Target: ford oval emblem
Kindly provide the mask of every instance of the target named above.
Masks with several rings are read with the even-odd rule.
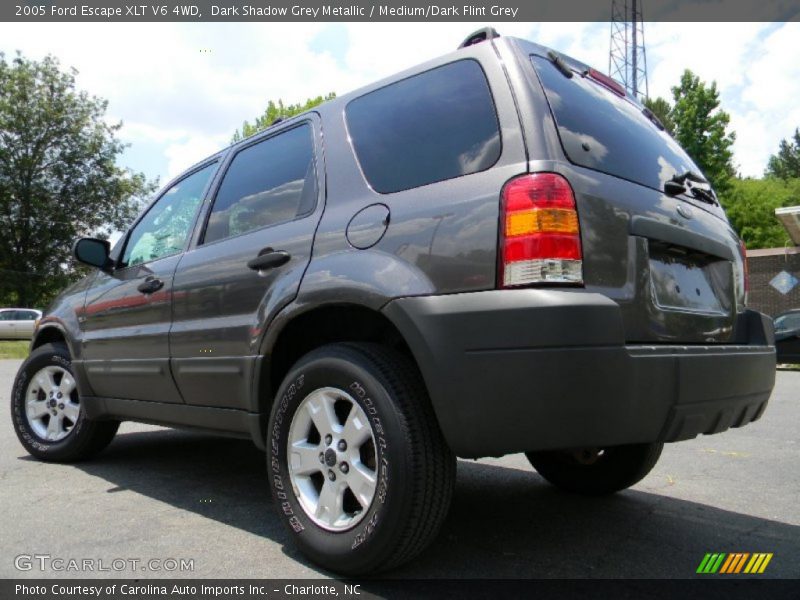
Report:
[[[693,217],[693,213],[691,209],[691,208],[682,205],[678,205],[677,210],[678,214],[687,219],[691,219]]]

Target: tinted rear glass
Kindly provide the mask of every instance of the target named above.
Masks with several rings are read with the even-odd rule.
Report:
[[[700,173],[699,169],[671,136],[660,130],[643,115],[640,108],[594,81],[577,73],[570,79],[560,73],[550,60],[534,55],[532,60],[544,88],[556,121],[562,145],[567,156],[573,163],[646,185],[662,191],[664,183],[674,175],[691,170]]]
[[[353,145],[365,176],[372,188],[381,193],[391,193],[485,170],[492,166],[500,156],[501,144],[498,122],[488,83],[480,65],[474,60],[462,60],[442,66],[384,87],[351,101],[346,108],[347,122]]]

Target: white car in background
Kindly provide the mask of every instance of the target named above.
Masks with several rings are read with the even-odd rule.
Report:
[[[0,308],[0,339],[28,339],[32,338],[36,322],[41,318],[42,312],[35,309],[13,308]]]

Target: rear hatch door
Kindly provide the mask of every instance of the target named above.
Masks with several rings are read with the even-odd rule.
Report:
[[[619,85],[586,66],[551,53],[531,52],[526,58],[533,67],[540,90],[545,94],[566,160],[557,161],[554,170],[562,171],[574,188],[580,221],[586,290],[600,292],[616,300],[622,308],[627,340],[634,342],[726,343],[734,338],[737,313],[743,310],[744,290],[743,262],[739,242],[714,194],[696,164],[643,106],[627,97]],[[530,168],[535,171],[543,167],[532,158]]]

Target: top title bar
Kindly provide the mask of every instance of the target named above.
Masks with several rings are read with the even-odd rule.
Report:
[[[521,22],[574,21],[609,21],[611,17],[611,0],[520,0],[441,2],[434,3],[418,0],[390,3],[368,0],[329,2],[322,0],[161,0],[154,2],[143,0],[4,0],[0,5],[0,21],[15,22],[251,22],[333,22],[337,21],[390,22],[514,21]],[[636,1],[645,21],[707,22],[732,21],[800,21],[800,0],[626,0],[629,11]],[[625,0],[617,0],[621,8]]]

